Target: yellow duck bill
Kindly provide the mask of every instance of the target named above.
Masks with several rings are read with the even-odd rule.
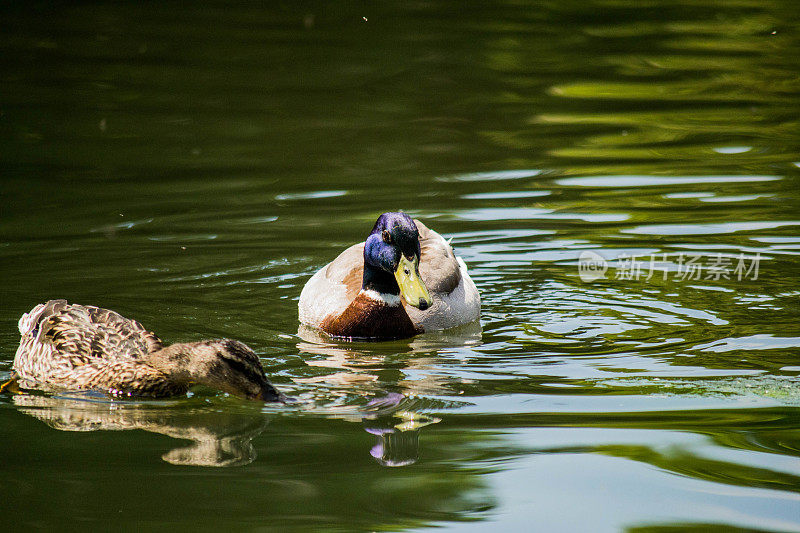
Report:
[[[402,254],[397,268],[395,272],[395,276],[402,296],[409,305],[425,310],[432,305],[432,298],[420,276],[418,268],[419,258],[415,257],[413,261],[409,260]]]

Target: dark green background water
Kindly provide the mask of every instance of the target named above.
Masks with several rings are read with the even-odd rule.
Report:
[[[278,388],[300,399],[294,407],[265,407],[204,390],[166,402],[127,402],[27,395],[0,397],[1,520],[17,529],[222,530],[405,530],[436,526],[452,530],[557,531],[800,530],[800,186],[800,12],[795,0],[678,1],[563,1],[555,2],[420,2],[62,3],[4,2],[0,8],[0,377],[8,376],[18,340],[16,319],[36,304],[53,297],[108,307],[139,320],[170,343],[229,335],[253,346]],[[327,344],[298,336],[296,301],[307,277],[368,231],[379,212],[404,209],[446,236],[469,265],[483,299],[482,336],[463,332],[381,344]],[[681,276],[682,254],[732,262],[760,260],[758,276]],[[605,279],[585,283],[579,276],[578,257],[588,250],[611,261]],[[624,257],[636,254],[661,262],[651,279],[625,279]]]

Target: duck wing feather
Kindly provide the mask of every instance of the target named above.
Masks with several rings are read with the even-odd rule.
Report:
[[[414,219],[419,232],[419,238],[421,249],[421,258],[419,268],[421,276],[429,291],[446,295],[451,293],[459,284],[462,278],[460,266],[452,248],[440,234],[428,228],[421,221]]]
[[[47,373],[47,365],[73,367],[99,360],[126,360],[137,359],[150,352],[163,348],[163,343],[155,334],[147,330],[137,321],[128,319],[113,311],[92,306],[72,305],[63,300],[51,300],[36,307],[20,319],[19,327],[22,338],[15,357],[14,369],[22,375],[38,376]]]
[[[147,330],[137,321],[128,319],[113,311],[92,306],[70,305],[63,301],[64,305],[55,304],[51,306],[52,301],[45,304],[45,312],[41,313],[38,322],[39,328],[38,341],[52,344],[58,352],[82,356],[88,359],[131,358],[135,359],[164,347],[162,341],[152,332]],[[48,314],[48,308],[53,309]]]

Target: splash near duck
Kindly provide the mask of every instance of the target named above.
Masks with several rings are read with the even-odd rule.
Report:
[[[246,345],[238,341],[225,339],[166,345],[152,332],[147,330],[137,321],[128,319],[113,311],[92,306],[69,304],[64,300],[52,300],[35,307],[18,321],[21,340],[14,359],[15,380],[21,388],[51,391],[97,391],[117,397],[141,397],[158,398],[184,394],[193,384],[201,384],[244,398],[265,401],[283,401],[285,397],[278,392],[267,379],[257,355]]]
[[[381,214],[365,241],[348,248],[311,278],[302,291],[299,303],[299,319],[302,324],[319,329],[332,336],[350,339],[390,339],[407,338],[423,332],[448,329],[464,325],[478,320],[480,315],[480,296],[463,260],[455,256],[452,248],[442,236],[401,211]]]

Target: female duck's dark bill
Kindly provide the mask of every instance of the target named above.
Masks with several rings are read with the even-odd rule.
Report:
[[[420,276],[418,268],[419,262],[419,257],[414,256],[413,261],[408,259],[404,254],[400,254],[400,260],[394,274],[402,296],[408,304],[423,310],[427,309],[432,303],[432,298]]]
[[[266,383],[259,392],[253,395],[249,395],[248,399],[266,402],[279,402],[284,403],[292,399],[277,391],[270,383]]]

